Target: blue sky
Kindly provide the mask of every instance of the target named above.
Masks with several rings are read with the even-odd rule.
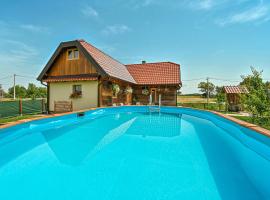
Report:
[[[262,0],[136,0],[109,0],[77,1],[71,0],[59,1],[45,0],[47,1],[35,0],[14,1],[1,1],[0,14],[0,83],[6,88],[10,87],[12,83],[11,77],[6,77],[15,73],[30,77],[18,77],[17,82],[24,85],[30,82],[35,82],[33,77],[37,76],[61,41],[84,39],[101,49],[125,64],[132,63],[138,63],[145,59],[147,62],[170,61],[181,64],[182,80],[190,80],[211,77],[222,80],[211,80],[218,85],[237,84],[241,74],[246,74],[250,72],[249,66],[254,66],[260,70],[264,70],[264,79],[270,79],[270,1]],[[195,81],[183,81],[183,93],[197,92],[196,86],[200,80]]]

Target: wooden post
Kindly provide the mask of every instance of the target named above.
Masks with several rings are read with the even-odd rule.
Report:
[[[16,97],[16,74],[14,74],[13,77],[13,98],[15,101]]]
[[[99,107],[103,106],[102,101],[102,89],[103,85],[102,84],[102,80],[98,81],[98,107]]]
[[[41,102],[41,107],[42,115],[44,112],[44,107],[45,103],[44,105],[44,99],[42,99]]]
[[[19,99],[19,113],[22,117],[23,112],[22,101],[22,99]]]
[[[46,107],[47,111],[47,114],[51,113],[50,112],[50,85],[51,84],[47,83],[47,103],[46,101],[47,105],[47,109]]]
[[[56,111],[56,101],[54,101],[54,114]]]
[[[225,94],[225,113],[229,112],[228,111],[228,98],[226,92]]]

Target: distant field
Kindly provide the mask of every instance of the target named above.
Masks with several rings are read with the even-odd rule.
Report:
[[[11,98],[0,98],[0,101],[13,101],[13,99]]]
[[[185,95],[181,95],[177,97],[178,104],[179,103],[207,103],[207,98],[205,98],[198,96],[191,96]],[[216,101],[216,99],[214,98],[210,98],[209,101],[209,103],[215,103]]]

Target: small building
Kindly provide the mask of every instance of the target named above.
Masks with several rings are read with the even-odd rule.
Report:
[[[243,94],[247,94],[248,92],[247,88],[244,86],[224,86],[224,90],[226,97],[226,98],[228,105],[228,110],[231,111],[240,111],[242,110],[241,99],[241,95]]]
[[[62,42],[58,47],[37,79],[47,86],[48,94],[48,110],[52,112],[58,112],[58,107],[63,108],[67,108],[74,111],[96,107],[117,105],[148,104],[150,99],[152,104],[157,104],[161,94],[161,101],[162,105],[176,106],[177,102],[177,90],[181,88],[180,71],[180,65],[172,62],[145,63],[124,65],[105,53],[92,45],[83,40],[73,40],[75,41]],[[65,105],[68,101],[71,105]]]

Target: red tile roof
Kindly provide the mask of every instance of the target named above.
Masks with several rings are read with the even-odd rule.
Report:
[[[138,84],[143,85],[147,85],[168,84],[181,84],[180,75],[180,65],[170,62],[161,62],[157,63],[153,63],[137,64],[132,64],[126,65],[129,72],[133,77],[137,83]]]
[[[109,76],[116,78],[133,83],[136,83],[134,79],[130,74],[126,67],[118,61],[111,57],[95,47],[83,40],[78,40],[80,43],[87,51],[97,63]]]
[[[242,86],[224,86],[225,93],[230,94],[242,94],[249,93],[246,87]]]

